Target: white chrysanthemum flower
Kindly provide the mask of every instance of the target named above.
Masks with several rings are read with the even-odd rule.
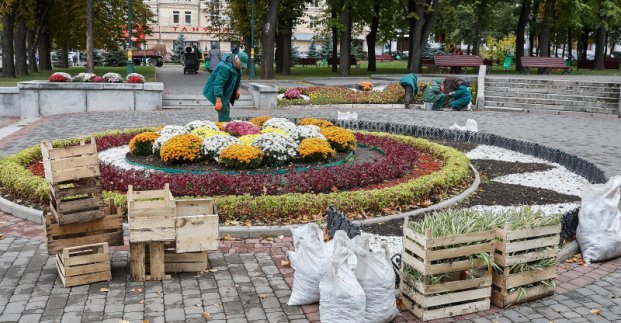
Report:
[[[160,134],[160,135],[154,142],[152,147],[153,153],[154,155],[159,156],[161,148],[167,141],[176,136],[180,134],[176,133],[166,133],[164,134]]]
[[[213,160],[218,161],[220,153],[227,147],[233,144],[238,144],[241,142],[237,138],[232,136],[216,135],[204,139],[202,145],[202,151],[203,155]]]
[[[194,130],[200,128],[209,128],[215,130],[219,130],[219,129],[215,122],[210,121],[206,120],[195,120],[186,124],[185,127],[188,132],[192,132]]]
[[[325,140],[326,138],[322,135],[318,126],[312,125],[306,125],[302,126],[297,126],[295,130],[290,133],[291,138],[299,144],[303,140],[309,138],[319,138]]]
[[[158,131],[159,136],[170,134],[178,135],[181,134],[186,134],[188,133],[187,129],[184,126],[168,125]]]
[[[265,155],[264,159],[269,163],[280,165],[285,163],[293,159],[297,156],[297,151],[298,145],[292,138],[279,134],[262,134],[252,142],[252,146],[256,147],[262,150]]]
[[[264,123],[263,128],[263,129],[270,128],[270,127],[280,129],[285,131],[290,134],[292,132],[296,129],[296,124],[284,118],[272,118]]]

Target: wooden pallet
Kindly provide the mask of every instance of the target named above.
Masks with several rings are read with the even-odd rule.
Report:
[[[101,243],[72,247],[63,249],[62,252],[56,255],[56,264],[59,275],[65,287],[70,287],[104,281],[109,281],[111,278],[111,268],[108,244],[106,242]]]
[[[146,242],[153,242],[176,241],[175,230],[176,205],[167,183],[163,190],[138,191],[134,191],[132,185],[128,186],[127,198],[128,208],[128,220],[130,231],[129,239],[131,243]]]
[[[504,307],[553,295],[556,288],[540,283],[544,280],[556,280],[556,266],[550,266],[542,270],[534,270],[510,274],[511,266],[522,263],[531,263],[546,259],[557,257],[561,226],[560,224],[524,230],[512,230],[509,223],[504,228],[497,230],[498,240],[496,244],[495,261],[503,270],[502,274],[494,270],[493,275],[492,303],[497,306]],[[523,292],[520,296],[519,288],[523,288]]]
[[[404,223],[404,232],[400,288],[404,304],[409,311],[422,320],[430,320],[466,314],[489,309],[490,303],[492,274],[491,269],[485,260],[475,257],[483,252],[490,256],[494,248],[495,230],[465,234],[457,236],[432,237],[430,230],[424,235],[417,234],[409,228],[407,217]],[[413,268],[421,274],[421,280],[413,278],[403,269],[407,266]],[[438,281],[432,283],[432,277],[443,277]]]
[[[194,199],[190,200],[176,200],[176,217],[175,221],[176,241],[176,252],[181,253],[206,251],[219,249],[219,218],[216,212],[212,199]]]
[[[53,255],[61,252],[65,248],[97,243],[107,242],[109,246],[123,245],[123,214],[114,207],[113,201],[110,201],[110,206],[105,209],[105,215],[103,218],[91,221],[71,224],[60,225],[50,211],[44,208],[43,219],[45,226],[45,232],[47,240],[48,254]]]
[[[86,144],[85,140],[81,139],[79,145],[62,148],[54,148],[51,141],[46,141],[41,143],[41,148],[43,160],[45,177],[49,183],[56,184],[87,178],[100,177],[99,165],[96,145],[94,137],[90,137],[90,144]]]

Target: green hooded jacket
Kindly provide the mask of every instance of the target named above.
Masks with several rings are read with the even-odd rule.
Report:
[[[214,69],[203,89],[203,94],[212,104],[216,104],[216,98],[220,97],[222,99],[223,107],[227,109],[235,102],[235,95],[241,83],[241,72],[235,68],[232,58],[233,56],[229,55],[222,60]]]
[[[423,92],[422,98],[424,102],[434,102],[438,101],[443,94],[441,91],[440,85],[440,81],[436,80],[433,80],[430,85],[425,88]]]
[[[415,74],[414,73],[411,73],[407,74],[401,78],[399,83],[403,86],[409,85],[413,88],[413,92],[412,95],[416,95],[417,94],[419,89],[418,90],[417,78]]]
[[[471,102],[472,96],[469,89],[465,86],[461,85],[457,90],[450,95],[454,100],[449,103],[449,105],[454,106],[466,106]]]

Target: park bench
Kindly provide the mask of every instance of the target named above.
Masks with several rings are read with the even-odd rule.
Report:
[[[319,62],[316,58],[308,57],[306,58],[299,58],[297,62],[298,65],[302,65],[304,68],[306,65],[310,65],[319,66]]]
[[[468,67],[472,67],[477,68],[483,65],[483,61],[480,56],[470,55],[434,55],[434,62],[435,66],[440,67],[452,67],[457,68]]]
[[[350,59],[350,64],[351,66],[355,66],[358,68],[360,68],[360,65],[356,58],[352,55]],[[328,65],[332,65],[332,57],[328,57],[327,59]],[[341,58],[337,58],[336,63],[337,64],[339,64],[339,59]]]
[[[529,73],[529,68],[542,68],[548,75],[551,69],[563,69],[563,74],[568,74],[571,70],[571,66],[565,65],[564,59],[560,57],[545,57],[529,56],[521,57],[522,66],[526,71],[526,73]]]
[[[376,61],[393,61],[393,59],[392,55],[376,55]]]

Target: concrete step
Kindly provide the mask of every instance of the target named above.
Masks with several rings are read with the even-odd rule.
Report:
[[[613,98],[618,100],[620,94],[619,90],[613,89],[591,88],[578,88],[580,87],[563,89],[543,87],[533,88],[518,88],[503,86],[498,86],[495,84],[486,84],[486,93],[494,93],[498,92],[507,93],[517,93],[520,95],[525,95],[532,96],[534,93],[539,94],[553,94],[575,96],[589,96]]]
[[[556,105],[534,104],[528,104],[516,102],[504,102],[490,101],[486,99],[485,108],[489,107],[493,107],[509,109],[514,110],[542,110],[563,111],[586,112],[591,113],[614,114],[618,113],[618,109],[609,108],[600,106],[592,106],[586,105],[580,106]]]
[[[592,101],[586,101],[578,99],[564,99],[558,98],[556,99],[542,98],[538,96],[528,96],[514,97],[502,96],[486,95],[486,100],[497,102],[509,103],[532,104],[548,105],[563,106],[597,106],[605,108],[614,109],[618,108],[618,102]]]
[[[618,88],[621,86],[621,82],[604,81],[590,80],[586,81],[574,80],[543,79],[527,78],[501,78],[491,77],[486,79],[486,81],[494,82],[499,83],[522,84],[533,84],[558,85],[562,85],[567,86],[571,85],[576,86],[587,86],[610,87],[614,87]]]
[[[598,93],[603,93],[616,94],[618,95],[620,91],[620,87],[594,86],[573,85],[553,84],[544,85],[538,84],[512,83],[486,82],[486,87],[493,88],[505,88],[525,91],[546,89],[552,91],[583,91]]]
[[[168,106],[164,105],[163,107],[162,105],[162,109],[207,109],[213,109],[213,105],[202,106],[190,105],[184,105]],[[250,109],[256,109],[256,108],[253,103],[252,105],[236,105],[235,104],[234,109],[245,109],[243,110]]]
[[[578,101],[587,102],[601,102],[615,104],[619,102],[619,97],[592,96],[587,94],[591,93],[575,94],[575,93],[571,95],[567,94],[551,93],[538,93],[534,96],[532,92],[523,92],[509,91],[503,92],[495,91],[491,91],[486,94],[489,96],[496,96],[500,97],[513,98],[534,97],[543,99],[566,100]]]

